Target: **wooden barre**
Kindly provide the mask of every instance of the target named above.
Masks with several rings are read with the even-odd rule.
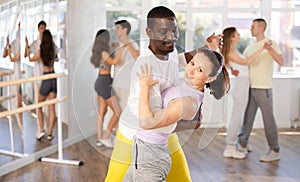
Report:
[[[1,102],[11,99],[15,97],[15,95],[9,95],[11,96],[6,96],[0,97],[0,102]]]
[[[1,102],[11,99],[15,97],[15,95],[9,95],[11,96],[6,96],[0,97],[0,102]],[[27,97],[27,94],[24,94],[20,97],[22,97],[22,99]]]
[[[12,71],[8,71],[0,72],[0,76],[7,76],[13,74],[14,74],[14,70],[10,70]]]
[[[40,76],[32,77],[28,78],[24,78],[16,80],[12,80],[4,81],[0,83],[0,87],[8,86],[13,85],[21,84],[23,83],[36,81],[45,80],[61,77],[67,75],[67,74],[63,72],[61,73],[56,73],[48,74]]]
[[[23,107],[18,108],[13,110],[5,111],[1,112],[0,114],[0,118],[2,118],[7,117],[7,116],[16,114],[31,110],[45,106],[53,104],[67,100],[67,97],[65,96],[61,98],[59,98],[51,99],[46,101],[35,104],[33,104]]]

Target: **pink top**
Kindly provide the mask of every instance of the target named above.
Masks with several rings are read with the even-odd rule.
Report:
[[[170,101],[177,98],[187,97],[188,96],[193,97],[197,100],[198,104],[198,108],[197,111],[198,111],[204,97],[204,92],[202,92],[188,86],[184,83],[183,85],[177,87],[173,86],[168,88],[162,92],[162,96],[163,108],[167,107]],[[157,131],[157,129],[153,130],[138,130],[136,134],[136,136],[140,139],[150,143],[157,144],[166,144],[171,133],[175,128],[176,124],[172,131],[168,132],[169,133],[161,132]],[[195,119],[195,117],[198,112],[196,112],[194,116]]]

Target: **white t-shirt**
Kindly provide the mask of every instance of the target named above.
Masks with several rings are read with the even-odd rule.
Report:
[[[34,61],[34,71],[33,75],[35,76],[39,76],[43,75],[43,64],[41,58],[40,58],[36,61]],[[34,54],[40,50],[40,48],[41,40],[39,39],[35,40],[30,46],[30,52]]]
[[[135,135],[137,130],[140,129],[139,124],[139,114],[138,110],[139,102],[139,84],[136,72],[140,72],[140,65],[144,65],[145,62],[152,66],[152,72],[154,80],[159,80],[159,83],[154,86],[150,89],[150,102],[151,110],[154,112],[162,108],[162,102],[161,93],[166,89],[172,86],[175,86],[178,80],[178,75],[179,57],[176,49],[171,53],[169,55],[169,59],[164,61],[157,58],[148,47],[146,50],[142,52],[136,61],[134,65],[131,73],[130,86],[130,95],[128,99],[127,104],[125,108],[120,117],[119,124],[119,128],[121,132],[126,138],[131,139]]]
[[[268,89],[272,87],[273,67],[274,61],[273,57],[271,55],[267,50],[263,50],[261,54],[257,57],[255,61],[249,65],[249,69],[250,85],[251,88]],[[269,41],[270,39],[265,38],[261,40],[250,45],[245,49],[244,54],[247,57],[249,57],[255,53],[259,48],[263,47],[265,42]],[[272,46],[277,53],[281,55],[281,51],[279,48],[278,44],[274,41],[272,41]]]
[[[114,72],[113,87],[129,88],[129,84],[128,80],[130,80],[130,75],[133,64],[132,60],[133,61],[135,61],[135,60],[127,47],[126,47],[123,52],[121,56],[120,60],[117,65],[114,66]],[[138,44],[132,40],[130,40],[131,44],[135,50],[139,50]]]

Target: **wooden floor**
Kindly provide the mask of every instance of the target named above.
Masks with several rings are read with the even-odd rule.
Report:
[[[186,132],[179,134],[187,160],[189,165],[191,177],[194,182],[205,181],[234,181],[258,181],[271,182],[276,181],[293,182],[300,181],[300,172],[299,168],[300,162],[300,128],[292,129],[280,129],[279,135],[281,150],[281,157],[280,161],[268,163],[259,162],[259,157],[267,152],[268,149],[263,129],[254,129],[250,138],[250,144],[253,148],[253,152],[249,153],[246,159],[238,160],[223,158],[222,154],[225,146],[225,129],[203,129],[203,128],[191,133]],[[64,159],[81,160],[86,163],[82,166],[75,166],[42,162],[35,162],[27,166],[17,170],[4,176],[0,177],[0,182],[12,181],[17,182],[25,181],[66,182],[70,181],[75,182],[77,181],[88,182],[104,181],[108,166],[111,150],[101,147],[96,147],[94,142],[88,139],[77,143],[64,149]],[[56,153],[49,157],[57,157]],[[201,140],[200,149],[199,144],[200,138]]]
[[[56,124],[53,131],[54,137],[52,140],[48,140],[45,138],[39,141],[36,140],[37,123],[37,119],[34,117],[34,113],[28,112],[23,112],[23,139],[22,137],[22,133],[17,123],[15,116],[12,116],[12,125],[14,148],[14,152],[21,154],[29,155],[53,145],[57,143],[57,126]],[[9,127],[9,120],[6,118],[0,118],[0,150],[12,151],[11,142],[10,132]],[[20,158],[10,155],[2,155],[0,152],[0,166],[19,159]],[[63,134],[63,139],[67,138],[68,132],[67,125],[63,124],[62,126]],[[47,127],[48,125],[48,121],[46,117],[44,118]],[[0,111],[4,110],[1,106]]]

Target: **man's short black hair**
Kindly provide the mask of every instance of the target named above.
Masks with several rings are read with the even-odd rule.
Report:
[[[260,26],[261,24],[264,28],[265,31],[267,27],[267,25],[266,21],[262,18],[257,18],[252,21],[254,22],[258,22]]]
[[[46,22],[42,20],[42,22],[41,20],[38,24],[38,28],[42,25],[43,25],[47,26]]]
[[[123,27],[121,28],[126,28],[127,30],[127,34],[128,36],[131,30],[131,26],[130,23],[126,20],[118,20],[120,21],[116,21],[115,24],[116,25],[120,25]]]
[[[162,6],[159,6],[155,7],[151,10],[149,12],[147,16],[147,27],[152,28],[153,28],[154,24],[154,20],[158,18],[161,19],[165,18],[169,18],[173,17],[176,18],[176,17],[173,11],[166,7]]]

